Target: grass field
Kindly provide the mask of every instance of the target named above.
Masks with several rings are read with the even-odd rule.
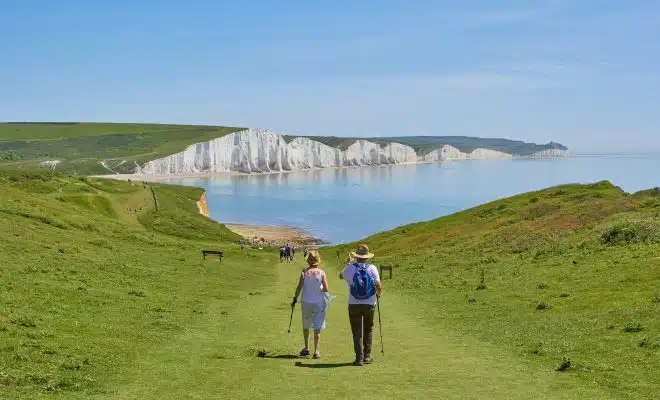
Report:
[[[134,172],[136,165],[182,151],[189,145],[221,137],[244,128],[232,127],[144,124],[82,123],[0,123],[0,166],[22,169],[34,167],[47,160],[59,160],[56,171],[77,175],[95,175]],[[396,138],[364,138],[385,145],[393,140],[411,146],[420,154],[425,154],[447,143],[468,152],[478,147],[484,147],[525,156],[549,148],[566,148],[557,144],[540,145],[504,139],[491,139],[464,137],[400,137]],[[355,142],[356,138],[318,137],[310,138],[343,150]],[[286,136],[288,142],[294,137]]]
[[[242,129],[235,127],[137,124],[83,123],[15,123],[11,124],[0,124],[0,166],[11,167],[32,167],[45,160],[62,160],[56,170],[64,173],[85,175],[94,174],[111,174],[111,170],[120,173],[130,173],[134,171],[136,163],[141,164],[151,160],[179,152],[189,145],[214,139]],[[102,160],[106,167],[101,164]]]
[[[154,185],[159,212],[150,187],[139,183],[74,178],[50,173],[0,172],[0,378],[0,398],[127,399],[378,398],[601,399],[652,399],[657,394],[660,353],[660,236],[660,198],[657,190],[629,196],[609,184],[562,187],[506,199],[434,221],[402,227],[365,240],[377,255],[376,264],[394,264],[393,280],[386,280],[381,306],[385,355],[377,354],[376,363],[361,369],[348,365],[353,357],[345,305],[346,287],[335,277],[347,246],[322,250],[332,292],[339,296],[331,306],[321,346],[322,360],[295,359],[302,342],[297,308],[292,333],[287,335],[291,298],[303,260],[281,264],[273,250],[240,249],[231,243],[238,238],[221,225],[199,215],[195,204],[201,189]],[[225,250],[224,262],[201,259],[201,248]],[[565,357],[572,360],[566,372],[555,371]],[[550,307],[537,311],[541,302]]]

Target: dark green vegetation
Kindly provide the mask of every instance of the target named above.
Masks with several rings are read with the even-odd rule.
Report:
[[[0,165],[22,168],[35,166],[45,160],[61,160],[55,169],[60,172],[78,175],[87,175],[116,173],[133,173],[136,165],[182,151],[189,145],[210,140],[243,129],[233,127],[140,124],[83,123],[0,123]],[[398,137],[394,138],[365,138],[383,145],[393,141],[411,146],[420,154],[425,154],[447,143],[467,152],[480,147],[521,155],[527,155],[549,148],[566,148],[556,143],[541,145],[503,139],[490,139],[466,137]],[[344,150],[354,142],[357,138],[321,137],[309,137],[326,144]],[[293,140],[293,136],[286,136],[287,141]]]
[[[433,221],[399,228],[365,240],[376,254],[375,264],[394,264],[393,280],[386,280],[381,306],[386,354],[359,373],[347,364],[353,360],[345,306],[347,288],[335,275],[348,246],[322,250],[331,291],[339,296],[328,311],[328,328],[322,336],[321,360],[291,359],[300,348],[300,313],[296,308],[292,335],[286,335],[290,309],[288,304],[303,262],[279,263],[276,251],[248,249],[242,252],[232,243],[238,238],[223,226],[199,215],[195,203],[202,191],[194,188],[154,185],[158,211],[149,184],[72,177],[46,172],[0,172],[0,398],[125,399],[290,398],[438,398],[649,399],[656,398],[660,355],[660,189],[629,195],[608,183],[559,187],[502,200]],[[201,261],[201,248],[225,250],[225,259]],[[356,394],[355,387],[371,388]]]
[[[45,160],[63,160],[56,169],[61,172],[84,175],[112,173],[109,169],[119,173],[133,173],[136,165],[158,158],[182,151],[188,145],[213,139],[241,129],[232,127],[138,124],[80,123],[10,123],[0,125],[0,165],[17,167],[34,166]],[[102,165],[102,161],[106,164],[107,168]]]
[[[436,326],[504,348],[521,358],[542,364],[549,370],[557,368],[587,382],[594,382],[617,398],[654,398],[660,385],[660,299],[660,188],[629,195],[606,181],[597,184],[562,186],[505,199],[432,221],[405,226],[364,240],[378,254],[377,263],[394,265],[395,280],[387,283],[386,289],[414,299],[437,311],[427,314],[427,318]],[[343,259],[351,245],[328,249],[328,257],[337,250]]]
[[[412,147],[418,155],[424,155],[445,145],[450,145],[459,149],[460,151],[468,153],[478,148],[485,148],[521,156],[528,156],[540,151],[551,149],[555,149],[568,150],[565,146],[553,142],[543,145],[506,139],[494,138],[484,138],[460,136],[404,136],[400,137],[390,137],[360,138],[381,144],[382,147],[391,142],[397,142]],[[320,142],[332,147],[336,147],[344,151],[359,138],[310,136],[309,138]],[[287,141],[294,139],[296,137],[288,136]]]

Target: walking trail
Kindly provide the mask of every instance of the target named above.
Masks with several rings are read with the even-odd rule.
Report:
[[[157,350],[158,354],[137,355],[138,359],[163,359],[159,364],[136,365],[137,374],[130,377],[119,391],[109,396],[117,398],[154,398],[154,393],[160,393],[159,398],[188,399],[249,399],[258,398],[281,399],[326,399],[331,398],[370,399],[399,398],[468,399],[558,399],[611,398],[597,388],[589,389],[573,375],[554,372],[551,368],[524,360],[496,347],[428,325],[425,316],[443,311],[426,308],[415,300],[400,297],[387,291],[387,279],[381,305],[385,355],[380,354],[380,341],[376,324],[374,335],[374,364],[361,367],[351,366],[353,359],[351,338],[346,307],[347,285],[338,279],[336,265],[326,265],[331,293],[338,295],[328,310],[327,329],[322,333],[321,360],[304,359],[295,357],[302,345],[300,309],[296,307],[291,334],[287,335],[291,299],[300,270],[304,267],[301,256],[292,263],[275,263],[277,280],[271,286],[258,288],[225,315],[221,313],[225,301],[219,293],[207,309],[208,318],[202,318],[175,341]],[[268,358],[258,358],[257,352],[262,349],[268,351]]]

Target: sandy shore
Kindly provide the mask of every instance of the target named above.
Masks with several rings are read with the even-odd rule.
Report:
[[[323,241],[298,228],[290,227],[266,226],[259,226],[240,224],[225,224],[230,230],[244,237],[251,244],[255,245],[274,246],[279,247],[288,244],[299,246],[305,246],[323,244]]]

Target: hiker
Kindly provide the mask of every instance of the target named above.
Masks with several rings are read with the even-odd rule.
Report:
[[[290,252],[291,250],[288,244],[285,247],[285,258],[287,262],[289,262],[291,261],[291,257]]]
[[[293,260],[295,255],[295,245],[291,247],[291,259]]]
[[[360,366],[373,362],[371,357],[373,325],[376,303],[382,291],[382,286],[377,268],[373,265],[368,263],[368,260],[374,257],[366,244],[358,244],[356,251],[351,252],[344,269],[339,275],[340,279],[348,280],[349,287],[349,301],[348,310],[353,339],[355,355],[354,365]]]
[[[303,254],[304,258],[307,258],[308,253],[308,249],[305,247],[303,251]]]
[[[280,249],[280,262],[283,262],[285,257],[285,249],[286,248],[282,247]]]
[[[302,292],[301,300],[301,304],[304,340],[304,348],[299,352],[300,356],[307,356],[310,354],[309,349],[309,330],[314,328],[314,349],[313,358],[316,359],[320,358],[319,352],[320,330],[325,328],[326,294],[328,291],[328,286],[326,272],[319,267],[321,260],[320,255],[316,250],[309,253],[307,260],[308,267],[303,270],[300,276],[291,307],[294,308],[298,297]]]

